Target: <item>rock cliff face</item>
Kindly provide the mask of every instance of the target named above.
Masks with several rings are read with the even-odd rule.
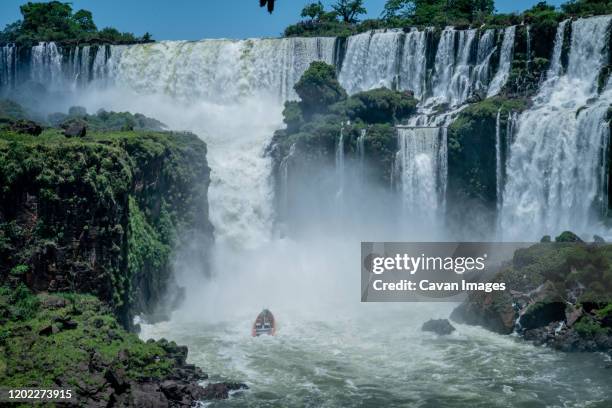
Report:
[[[4,131],[0,136],[0,279],[5,282],[23,282],[35,291],[92,293],[112,308],[124,326],[128,327],[134,313],[154,313],[156,305],[174,284],[171,273],[172,255],[186,239],[202,240],[201,265],[205,265],[206,249],[212,238],[212,227],[208,220],[207,190],[209,179],[205,144],[192,134],[137,132],[94,133],[83,138],[67,138],[55,130],[47,130],[37,137]]]

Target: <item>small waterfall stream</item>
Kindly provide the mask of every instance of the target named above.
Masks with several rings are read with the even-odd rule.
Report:
[[[505,28],[503,38],[501,49],[500,62],[497,72],[490,85],[487,93],[487,97],[491,97],[497,95],[501,90],[505,84],[508,78],[512,61],[516,28],[515,26]]]

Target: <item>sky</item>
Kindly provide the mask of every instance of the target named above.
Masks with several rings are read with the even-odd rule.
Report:
[[[276,0],[275,12],[271,16],[263,9],[259,9],[258,0],[72,0],[73,9],[77,10],[83,8],[91,11],[98,28],[110,26],[139,35],[150,32],[155,40],[194,40],[206,38],[234,38],[273,37],[281,35],[285,27],[299,20],[299,14],[304,5],[313,0]],[[27,2],[23,0],[0,0],[0,28],[20,18],[19,6]],[[495,5],[498,12],[506,12],[521,11],[536,4],[539,0],[496,0]],[[375,18],[380,15],[386,0],[363,0],[368,13],[367,18]],[[548,4],[559,5],[564,0],[548,0]],[[328,6],[334,0],[324,0],[321,2]]]

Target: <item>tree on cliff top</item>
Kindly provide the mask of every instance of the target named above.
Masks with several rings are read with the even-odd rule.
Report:
[[[22,20],[6,26],[4,30],[0,32],[0,42],[9,42],[29,46],[41,41],[70,42],[87,42],[92,41],[97,42],[102,41],[116,43],[126,43],[142,41],[130,33],[121,33],[115,29],[106,29],[98,31],[91,12],[83,9],[74,12],[70,3],[63,3],[59,1],[52,1],[48,2],[28,2],[20,7]]]
[[[301,17],[305,18],[308,17],[312,20],[317,20],[321,18],[325,14],[325,10],[323,4],[319,1],[307,4],[302,10]]]
[[[334,66],[318,61],[312,63],[297,83],[294,88],[301,99],[300,104],[303,112],[309,114],[325,112],[329,106],[341,100],[346,99],[347,95],[337,79]]]
[[[337,2],[332,5],[332,9],[340,16],[345,23],[353,23],[357,22],[357,16],[364,14],[367,12],[363,4],[363,0],[337,0]]]

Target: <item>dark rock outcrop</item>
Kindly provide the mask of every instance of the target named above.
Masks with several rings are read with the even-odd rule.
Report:
[[[63,134],[67,137],[77,137],[81,138],[86,136],[87,130],[87,126],[85,122],[79,121],[71,121],[65,125]]]
[[[439,335],[447,335],[451,333],[456,330],[447,319],[431,319],[424,323],[422,327],[422,331],[426,331],[433,332]]]
[[[509,334],[515,331],[529,341],[564,351],[612,351],[612,301],[610,297],[612,282],[609,270],[612,260],[607,246],[600,242],[588,244],[571,232],[564,232],[553,242],[545,242],[517,250],[514,254],[513,260],[496,275],[495,280],[506,282],[509,290],[503,293],[473,293],[451,313],[451,319],[457,322],[482,326],[490,330],[503,334]]]
[[[28,120],[16,120],[14,121],[9,121],[5,126],[6,129],[13,132],[21,134],[26,134],[34,136],[37,136],[41,134],[43,129],[38,123]]]

